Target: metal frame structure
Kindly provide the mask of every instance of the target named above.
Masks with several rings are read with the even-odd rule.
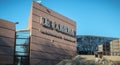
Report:
[[[84,54],[93,55],[95,51],[98,51],[98,45],[100,45],[103,44],[101,45],[108,44],[109,44],[110,41],[118,38],[106,37],[97,36],[87,35],[77,35],[77,53],[80,54]],[[106,51],[107,48],[103,49],[105,50],[104,52],[107,53],[105,51]],[[106,46],[105,45],[105,47],[106,47]]]
[[[30,33],[29,30],[21,30],[16,32],[16,36],[15,36],[14,65],[19,65],[17,64],[18,62],[22,63],[23,62],[23,63],[27,63],[27,64],[22,64],[22,65],[29,65],[30,64],[29,60],[30,60]],[[26,40],[27,42],[21,43],[19,42],[19,44],[17,43],[18,39],[20,39],[25,41]],[[17,46],[21,46],[22,48],[21,49],[18,48],[18,49],[17,49]],[[29,33],[25,34],[25,32],[29,32]],[[23,36],[26,35],[25,39]],[[27,49],[27,52],[25,48],[29,48]],[[17,34],[18,33],[20,32],[21,34]],[[20,37],[17,37],[17,36],[20,36]],[[27,55],[24,55],[24,54],[27,54]],[[24,49],[23,51],[22,49]],[[21,55],[22,53],[23,55]],[[17,50],[19,50],[17,51]],[[19,59],[17,60],[17,59]],[[27,61],[25,62],[25,61]],[[23,35],[23,36],[22,35]],[[22,37],[23,37],[23,38]],[[21,64],[20,64],[21,65]]]

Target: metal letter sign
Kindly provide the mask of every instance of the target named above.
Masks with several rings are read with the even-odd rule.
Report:
[[[50,28],[48,29],[52,29],[65,34],[69,35],[73,37],[75,37],[75,31],[71,28],[67,26],[54,22],[49,20],[49,19],[42,17],[40,17],[40,24],[44,26],[45,27]]]

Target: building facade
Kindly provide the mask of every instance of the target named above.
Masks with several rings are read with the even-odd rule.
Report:
[[[100,49],[98,50],[104,52],[105,55],[118,56],[120,56],[120,39],[114,39],[116,40],[112,40],[101,45],[100,44],[98,49]]]
[[[112,56],[120,56],[120,39],[117,39],[110,42],[110,51]]]
[[[103,51],[103,44],[99,44],[101,45],[98,45],[98,51],[104,52]]]
[[[28,26],[26,30],[20,30],[15,32],[15,24],[10,22],[8,22],[4,20],[0,20],[0,65],[55,65],[59,62],[64,59],[70,59],[74,56],[76,55],[76,23],[72,20],[62,15],[57,13],[50,9],[46,7],[41,4],[34,2],[33,2],[31,7],[30,18],[29,16]]]
[[[93,55],[95,51],[103,51],[105,55],[106,55],[110,54],[108,52],[110,51],[109,47],[111,46],[109,44],[111,40],[117,39],[118,38],[104,37],[99,36],[85,35],[77,35],[77,50],[78,54],[82,54]]]
[[[98,45],[98,51],[104,52],[102,53],[105,55],[110,55],[110,41],[108,42],[108,41],[103,44]]]
[[[13,65],[14,59],[14,51],[15,37],[15,23],[10,22],[5,20],[0,19],[0,65]]]
[[[75,39],[76,33],[76,23],[73,21],[64,16],[61,15],[55,12],[50,9],[49,9],[38,3],[34,2],[33,3],[31,13],[31,17],[33,18],[30,18],[28,26],[28,29],[30,29],[30,65],[54,65],[61,61],[61,60],[65,59],[69,59],[73,57],[74,55],[75,57],[76,51],[76,37]]]
[[[106,55],[110,55],[110,43],[112,40],[108,41],[103,44],[103,54]]]

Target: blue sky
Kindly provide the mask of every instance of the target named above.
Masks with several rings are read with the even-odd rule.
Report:
[[[112,37],[116,37],[120,38],[120,6],[120,0],[42,0],[42,4],[47,7],[67,17],[75,21],[76,21],[77,29],[77,34],[80,35],[90,35],[103,36]],[[19,22],[18,26],[17,24],[17,29],[24,29],[26,28],[29,15],[32,2],[32,0],[0,0],[0,18],[8,20],[14,22]]]

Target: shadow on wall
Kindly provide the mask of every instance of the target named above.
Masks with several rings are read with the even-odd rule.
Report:
[[[0,37],[0,65],[5,64],[11,65],[9,64],[13,65],[14,51],[14,39],[7,38],[3,37]]]
[[[65,45],[61,43],[61,44],[54,41],[54,43],[50,41],[43,40],[38,44],[36,43],[35,45],[34,43],[32,44],[33,48],[37,48],[33,50],[32,49],[31,55],[33,60],[32,61],[33,64],[31,65],[54,65],[61,61],[61,60],[66,59],[71,59],[72,55],[72,52],[69,50],[68,50],[67,46],[63,46],[61,45]]]

